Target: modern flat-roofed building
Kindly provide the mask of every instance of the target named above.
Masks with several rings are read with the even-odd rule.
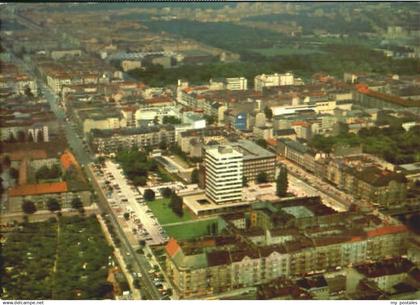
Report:
[[[249,183],[255,181],[259,173],[264,172],[267,174],[268,181],[273,181],[275,177],[275,173],[276,155],[268,150],[263,148],[254,142],[249,140],[240,139],[235,142],[230,142],[229,145],[230,145],[239,152],[243,154],[243,174],[246,178]]]
[[[206,149],[205,161],[206,169],[206,195],[212,200],[218,204],[228,202],[242,200],[243,154],[235,150],[230,146],[217,146],[217,147]]]

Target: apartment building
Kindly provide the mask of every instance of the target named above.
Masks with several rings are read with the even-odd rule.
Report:
[[[158,145],[163,142],[170,144],[175,142],[175,131],[173,126],[169,125],[161,127],[153,126],[154,127],[134,128],[126,128],[110,130],[105,130],[93,129],[89,136],[89,142],[94,152],[107,154],[117,151],[118,147],[130,147],[135,146],[142,148]]]
[[[205,159],[206,173],[206,194],[210,199],[218,204],[221,204],[227,202],[237,201],[242,200],[243,154],[234,149],[230,146],[218,146],[206,149]]]
[[[278,153],[305,169],[311,172],[315,172],[315,155],[313,151],[309,147],[302,144],[300,142],[286,139],[278,139],[276,149]]]
[[[224,82],[225,84],[225,88],[228,90],[247,90],[248,88],[247,79],[243,77],[237,77],[233,78],[226,78]]]
[[[90,205],[91,201],[91,192],[88,190],[71,190],[67,182],[63,181],[59,182],[36,184],[32,184],[20,185],[8,190],[8,200],[5,205],[6,211],[10,213],[22,212],[22,203],[26,200],[34,202],[38,210],[47,210],[47,203],[48,199],[53,198],[57,199],[61,205],[61,208],[71,208],[71,201],[75,198],[80,198],[84,206]]]
[[[339,213],[323,205],[318,197],[282,200],[274,203],[259,203],[253,206],[250,211],[243,213],[243,218],[251,219],[246,229],[240,228],[226,218],[228,232],[214,237],[203,237],[197,240],[183,241],[170,240],[166,247],[167,259],[167,273],[180,298],[193,298],[214,295],[236,289],[249,287],[270,282],[281,277],[295,279],[311,273],[321,273],[343,267],[363,263],[370,260],[379,261],[389,257],[397,257],[406,253],[405,242],[408,232],[407,228],[394,220],[371,214],[367,215],[353,212],[345,212]],[[301,287],[320,297],[325,294],[325,284],[312,286],[303,280]],[[265,229],[251,218],[257,219],[263,211],[271,225]]]
[[[95,110],[79,112],[79,118],[82,122],[82,129],[85,134],[89,133],[92,129],[109,130],[123,128],[127,127],[127,122],[122,113],[118,111],[113,108],[109,108],[107,109],[95,109]]]
[[[50,138],[50,133],[56,133],[58,129],[58,123],[53,113],[50,109],[48,104],[37,101],[30,100],[25,95],[5,100],[1,99],[3,108],[0,117],[0,137],[2,141],[6,141],[12,138],[22,141],[20,138],[31,139],[32,142],[48,142]]]
[[[275,73],[275,74],[268,75],[264,74],[260,75],[257,75],[254,80],[254,89],[257,91],[261,91],[264,89],[262,88],[290,85],[294,85],[294,76],[292,73],[288,73],[282,74]]]
[[[407,180],[404,174],[385,168],[369,160],[369,156],[361,155],[330,159],[326,167],[326,178],[339,188],[351,194],[357,198],[365,200],[385,207],[402,204],[406,200],[407,194]]]

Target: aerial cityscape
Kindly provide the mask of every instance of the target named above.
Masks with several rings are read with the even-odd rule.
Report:
[[[221,2],[77,3],[9,3],[0,5],[0,300],[420,300],[420,11],[418,2]]]

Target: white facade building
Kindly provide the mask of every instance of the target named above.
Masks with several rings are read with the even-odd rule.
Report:
[[[229,146],[219,146],[215,147],[210,147],[206,149],[205,161],[206,169],[206,195],[213,201],[218,204],[221,204],[234,201],[239,201],[242,199],[243,169],[243,154],[235,150]]]
[[[257,75],[254,80],[254,89],[257,91],[261,91],[265,87],[273,87],[277,86],[294,85],[294,75],[291,73],[280,74],[274,73],[276,74],[267,75],[263,74],[261,75]]]
[[[226,89],[229,90],[247,90],[248,88],[247,83],[247,79],[243,77],[238,77],[234,78],[227,78],[225,79]]]

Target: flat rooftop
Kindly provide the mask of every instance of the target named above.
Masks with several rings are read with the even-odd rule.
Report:
[[[264,158],[275,157],[275,154],[260,146],[254,142],[249,140],[241,139],[240,139],[235,142],[230,142],[229,145],[230,145],[243,154],[244,161],[260,158]]]
[[[237,149],[229,145],[223,146],[225,145],[217,145],[213,146],[210,146],[210,147],[206,149],[206,152],[215,158],[220,159],[226,157],[224,158],[243,157],[242,153],[238,152]]]
[[[215,214],[225,212],[231,209],[236,209],[242,207],[248,207],[250,202],[237,202],[229,203],[217,204],[211,201],[206,195],[203,190],[195,194],[183,197],[184,204],[196,215],[207,214]]]

